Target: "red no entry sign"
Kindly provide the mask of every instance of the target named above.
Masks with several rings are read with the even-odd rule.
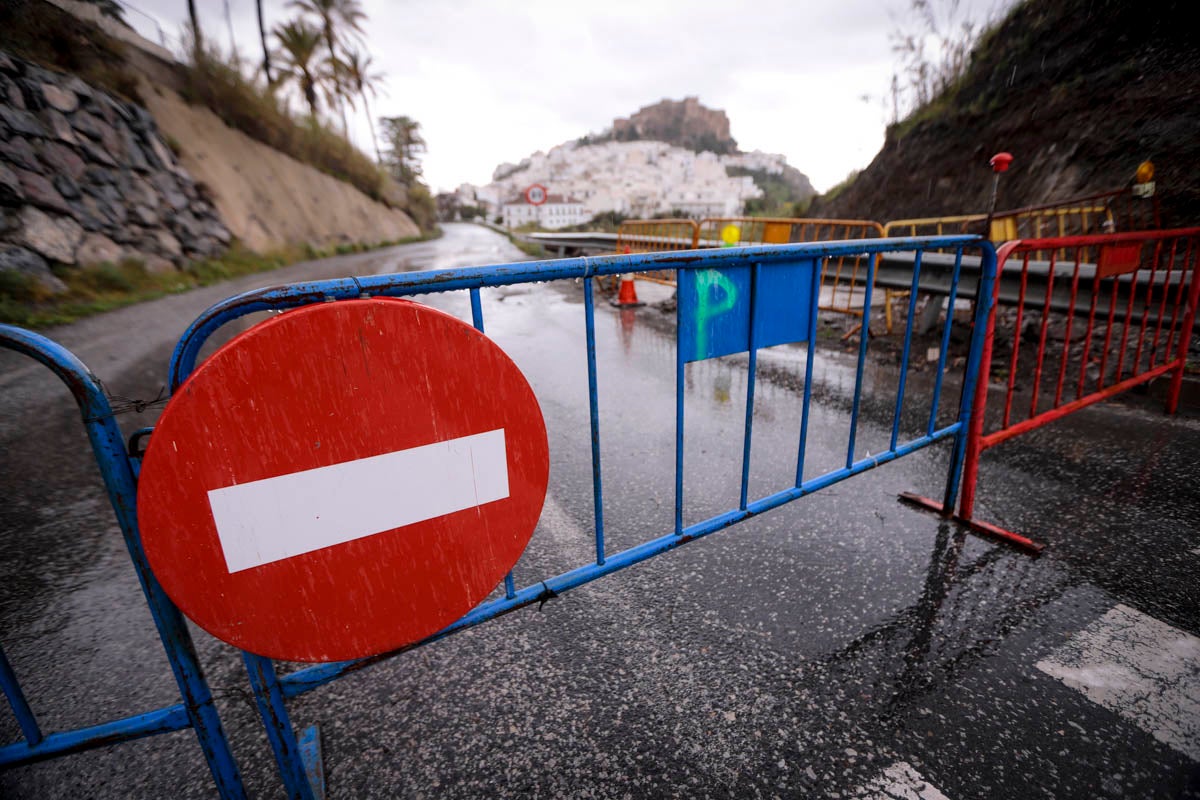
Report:
[[[535,206],[543,204],[548,200],[548,191],[545,186],[538,184],[533,184],[526,189],[525,193],[525,197],[528,203]]]
[[[146,553],[159,580],[184,613],[216,637],[254,653],[291,661],[330,661],[377,654],[418,641],[461,617],[490,593],[522,554],[540,515],[548,479],[548,451],[544,423],[534,395],[518,368],[496,345],[470,326],[442,312],[402,299],[365,299],[307,306],[253,327],[215,352],[175,394],[155,428],[139,480],[139,521]]]

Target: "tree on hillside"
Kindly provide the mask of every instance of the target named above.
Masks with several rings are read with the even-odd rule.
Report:
[[[263,52],[263,71],[268,87],[274,87],[274,81],[271,70],[270,53],[264,20],[262,4],[262,0],[256,0],[257,20],[260,33],[260,39]]]
[[[912,109],[921,108],[952,87],[965,72],[970,63],[970,55],[984,30],[995,20],[993,16],[980,25],[969,19],[961,0],[910,0],[908,19],[900,23],[890,35],[893,51],[899,58],[904,91],[909,94]],[[900,99],[894,75],[892,91],[895,116],[897,120],[902,116],[898,108]]]
[[[420,133],[420,124],[407,116],[379,118],[386,150],[384,165],[395,180],[402,185],[411,186],[419,181],[421,175],[420,156],[426,149],[425,143]]]
[[[362,99],[370,128],[377,163],[383,163],[369,105],[368,92],[373,96],[377,96],[377,89],[383,79],[383,74],[379,72],[371,72],[372,58],[368,55],[364,55],[355,49],[349,48],[344,51],[341,60],[343,71],[351,92],[358,94]],[[355,105],[351,99],[351,106]]]
[[[345,94],[339,80],[338,59],[336,49],[338,45],[343,43],[347,35],[362,33],[361,23],[366,15],[361,9],[359,0],[291,0],[289,7],[295,8],[316,18],[323,38],[328,50],[328,71],[332,81],[330,85],[331,94],[337,105],[342,119],[344,132],[348,132],[348,128],[344,105],[340,100]]]
[[[318,104],[319,66],[316,62],[316,54],[321,42],[321,32],[302,18],[276,26],[274,34],[280,45],[277,56],[282,63],[279,76],[280,85],[291,80],[297,84],[302,95],[309,106],[312,116],[316,119],[318,112]]]

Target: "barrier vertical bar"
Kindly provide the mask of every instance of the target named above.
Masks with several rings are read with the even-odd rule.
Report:
[[[18,725],[30,746],[37,746],[44,738],[33,712],[22,690],[2,647],[0,647],[0,687],[8,699]]]
[[[1083,394],[1086,382],[1087,369],[1089,361],[1094,330],[1094,324],[1099,294],[1100,280],[1098,269],[1093,277],[1091,294],[1089,306],[1088,326],[1085,336],[1085,344],[1081,359],[1079,379],[1076,389],[1075,399],[1078,400]]]
[[[912,280],[909,295],[909,304],[906,321],[906,327],[900,367],[900,374],[892,428],[889,446],[890,451],[895,451],[898,443],[898,437],[901,420],[906,383],[915,313],[915,306],[918,294],[919,277],[922,261],[923,251],[918,250],[915,255]]]
[[[584,282],[584,302],[586,337],[586,353],[589,394],[589,407],[592,461],[594,506],[596,563],[603,566],[605,556],[602,477],[601,472],[601,454],[600,445],[595,333],[594,324],[594,301],[591,277],[585,277]]]
[[[1029,417],[1037,415],[1037,405],[1044,363],[1045,347],[1047,337],[1056,267],[1057,250],[1052,250],[1050,254],[1046,294],[1043,306],[1038,350],[1033,379],[1032,393]]]
[[[860,343],[858,360],[856,370],[856,379],[852,407],[846,465],[847,470],[853,466],[857,424],[861,400],[862,382],[869,339],[869,318],[874,278],[874,259],[869,259],[867,280],[864,292],[863,312],[860,333]]]
[[[803,476],[812,392],[812,381],[814,365],[815,342],[817,331],[817,310],[824,258],[818,258],[814,260],[810,289],[811,304],[809,311],[809,322],[800,437],[798,449],[795,486],[799,488],[803,483]]]
[[[1167,413],[1172,414],[1176,412],[1189,350],[1189,345],[1195,318],[1196,307],[1200,299],[1200,258],[1196,258],[1191,269],[1191,284],[1188,294],[1188,303],[1186,308],[1180,333],[1177,359],[1179,363],[1173,374],[1168,394],[1166,409]],[[1189,243],[1189,252],[1195,253],[1191,243]]]
[[[1069,360],[1071,340],[1076,304],[1082,253],[1082,248],[1076,247],[1068,313],[1064,329],[1064,344],[1055,393],[1054,406],[1057,407],[1061,404],[1062,390],[1066,375],[1066,371]]]
[[[468,290],[472,314],[472,321],[473,327],[481,333],[485,333],[481,300],[480,291],[478,287],[473,287]],[[504,575],[505,595],[510,599],[515,596],[515,585],[512,571],[511,570]]]
[[[1185,288],[1188,282],[1188,265],[1192,260],[1195,241],[1189,237],[1180,273],[1179,287],[1176,292],[1176,298],[1173,307],[1167,342],[1165,347],[1166,359],[1170,357],[1175,331],[1175,326],[1179,309],[1183,304]]]
[[[275,756],[285,788],[291,800],[322,800],[314,790],[302,756],[301,748],[287,711],[284,698],[272,660],[243,650],[242,655],[258,709]]]
[[[683,534],[683,479],[684,457],[684,405],[685,359],[683,349],[684,344],[677,334],[676,341],[676,432],[675,496],[674,533],[678,536]],[[683,309],[685,305],[681,297],[677,303],[676,331],[683,330],[682,319]]]
[[[1158,346],[1166,310],[1166,303],[1170,293],[1171,278],[1176,257],[1178,240],[1173,240],[1168,258],[1161,299],[1157,317],[1158,317],[1151,349],[1149,366],[1153,369],[1158,353]]]
[[[1152,305],[1154,285],[1161,253],[1162,241],[1155,243],[1154,252],[1151,262],[1151,273],[1147,285],[1142,318],[1139,328],[1138,337],[1131,374],[1137,374],[1140,366],[1141,355],[1144,347],[1146,330]]]
[[[989,343],[994,334],[993,295],[993,280],[998,285],[996,253],[990,242],[984,241],[981,245],[981,271],[977,292],[970,347],[964,371],[964,377],[959,406],[959,427],[955,435],[943,506],[944,514],[952,514],[955,507],[968,441],[973,438],[973,412],[979,412],[978,430],[982,430],[982,407],[986,404],[987,378],[983,371],[985,342]],[[959,245],[954,280],[955,288],[962,260],[962,246]],[[953,313],[947,316],[947,332],[953,321]]]
[[[957,291],[962,265],[963,249],[960,245],[956,251],[956,256],[947,303],[946,320],[940,345],[935,384],[927,428],[927,435],[932,435],[935,429],[937,414],[939,407],[951,330],[957,297]]]
[[[739,509],[744,511],[747,507],[752,438],[752,432],[757,354],[757,344],[755,330],[756,324],[757,287],[759,282],[761,265],[758,261],[751,265],[750,282],[749,330],[749,356],[743,450],[743,459],[740,489]]]
[[[1015,328],[1016,333],[1013,338],[1012,360],[1010,366],[1006,390],[1005,403],[1003,414],[1003,426],[1007,427],[1011,418],[1012,403],[1016,382],[1017,366],[1019,361],[1023,315],[1027,290],[1029,259],[1027,252],[1022,263],[1022,268],[1015,323]],[[1002,250],[998,260],[998,271],[1002,271],[1006,264],[1008,251]],[[986,366],[990,369],[992,346],[990,339],[987,346],[989,356]],[[994,334],[994,318],[989,323]]]

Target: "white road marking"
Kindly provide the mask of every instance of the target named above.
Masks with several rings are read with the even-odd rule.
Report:
[[[908,762],[896,762],[884,770],[882,774],[849,793],[848,797],[854,800],[950,800],[947,796],[926,780]]]
[[[510,496],[504,430],[497,430],[208,491],[208,499],[228,569],[237,572],[492,502]]]
[[[1047,658],[1037,663],[1037,668],[1080,691],[1092,701],[1126,718],[1161,742],[1200,762],[1200,639],[1124,605],[1117,605]]]

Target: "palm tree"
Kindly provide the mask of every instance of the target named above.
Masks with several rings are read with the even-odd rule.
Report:
[[[389,157],[386,164],[391,174],[401,185],[410,186],[421,177],[420,153],[425,151],[426,144],[420,133],[420,123],[407,116],[380,118],[385,143],[389,149]]]
[[[188,0],[188,7],[192,37],[193,53],[193,60],[195,64],[199,65],[202,51],[202,44],[201,33],[198,21],[195,0]]]
[[[377,97],[377,88],[384,78],[383,73],[370,71],[372,60],[369,55],[364,55],[355,49],[346,49],[341,60],[342,71],[350,90],[361,96],[368,120],[377,162],[382,163],[378,142],[366,92]]]
[[[343,96],[343,90],[338,79],[336,45],[341,42],[343,32],[362,34],[361,22],[367,16],[361,9],[359,0],[291,0],[289,7],[298,9],[303,13],[312,15],[319,21],[320,29],[327,47],[333,96],[336,100]],[[339,108],[343,123],[343,127],[348,133],[348,127],[344,107],[339,101]]]
[[[256,0],[256,4],[258,24],[260,31],[260,39],[263,52],[263,70],[268,87],[273,87],[274,83],[271,71],[270,51],[269,50],[266,30],[264,24],[264,20],[262,4],[262,0]]]
[[[279,82],[295,81],[309,106],[312,116],[316,119],[318,111],[317,89],[319,82],[317,70],[314,60],[322,39],[320,30],[301,18],[284,24],[278,25],[273,32],[281,48],[276,54],[282,62],[279,78]]]

